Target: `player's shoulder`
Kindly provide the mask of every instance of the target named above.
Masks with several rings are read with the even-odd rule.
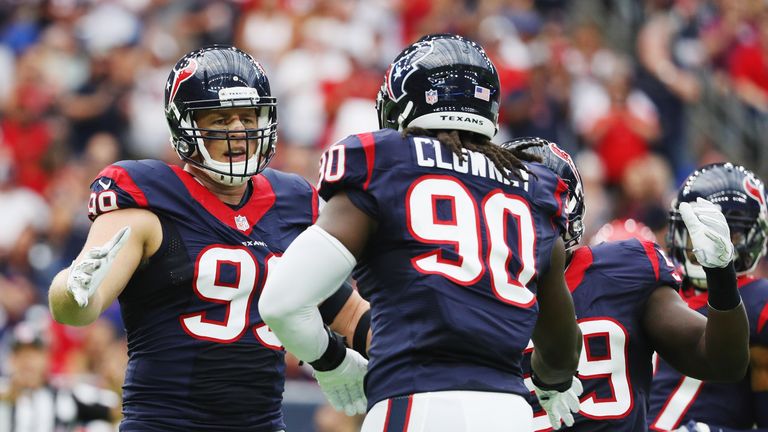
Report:
[[[760,278],[751,276],[746,276],[744,277],[740,277],[738,282],[741,287],[742,292],[747,291],[753,291],[763,293],[768,293],[768,279],[764,278]]]
[[[401,132],[393,129],[387,128],[373,131],[354,134],[349,135],[339,141],[349,148],[353,148],[374,145],[378,147],[382,146],[399,145],[407,138],[403,136]]]
[[[558,223],[562,225],[565,230],[566,213],[565,204],[567,200],[568,188],[564,181],[560,177],[547,167],[537,162],[523,161],[523,167],[516,173],[512,176],[515,180],[512,185],[516,190],[521,184],[525,191],[528,201],[554,215],[562,221]]]
[[[171,165],[163,161],[154,159],[143,159],[139,160],[123,160],[115,162],[104,169],[106,170],[113,166],[133,173],[147,173],[159,171],[165,172],[171,170]]]
[[[387,129],[381,129],[370,133],[372,139],[377,146],[384,146],[401,145],[408,138],[403,136],[401,132],[393,129],[385,128]]]
[[[283,221],[291,224],[308,225],[314,222],[317,218],[319,205],[318,192],[304,177],[294,173],[289,173],[270,168],[267,168],[258,175],[253,178],[255,189],[269,189],[275,200],[274,207],[282,216]]]
[[[621,256],[621,257],[632,256],[639,258],[643,258],[649,250],[652,251],[659,247],[659,246],[652,242],[638,240],[634,238],[629,239],[603,242],[596,245],[590,246],[595,254],[607,258]]]
[[[554,179],[558,178],[557,174],[556,174],[550,169],[541,163],[536,161],[523,161],[523,165],[533,174],[537,177],[547,179]]]
[[[348,135],[334,144],[330,146],[327,152],[333,152],[339,147],[343,147],[346,153],[356,154],[357,153],[366,154],[370,157],[378,158],[390,151],[395,152],[394,154],[398,154],[400,150],[406,149],[406,143],[410,140],[418,137],[414,135],[409,135],[405,136],[400,132],[393,129],[386,128],[378,130]],[[424,137],[427,139],[435,139],[430,137]]]
[[[741,296],[747,310],[748,314],[753,314],[757,311],[762,315],[762,311],[768,303],[768,279],[749,276],[743,276],[738,278],[738,285]]]
[[[624,279],[632,279],[651,282],[661,282],[673,285],[677,285],[679,277],[676,273],[672,264],[663,253],[661,247],[654,242],[632,238],[624,240],[605,242],[591,246],[595,265],[601,268],[602,272],[614,277]]]
[[[257,185],[260,183],[259,176],[268,181],[271,188],[277,194],[312,194],[315,188],[303,177],[295,173],[286,172],[271,168],[265,168],[254,180]]]
[[[148,160],[122,160],[109,165],[100,171],[90,185],[91,192],[88,205],[89,218],[94,219],[101,214],[120,209],[133,208],[151,208],[158,205],[178,193],[178,190],[173,188],[173,182],[179,180],[172,167],[163,161],[146,159]]]
[[[528,173],[522,174],[528,178],[528,181],[533,183],[539,189],[543,189],[550,194],[557,192],[555,191],[567,192],[567,186],[562,179],[550,169],[541,163],[533,161],[523,161],[523,165],[527,168]]]
[[[172,169],[170,165],[160,160],[148,159],[142,160],[123,160],[112,163],[101,170],[94,180],[94,183],[101,179],[106,178],[111,179],[117,182],[124,180],[135,182],[138,180],[158,180],[172,173]]]

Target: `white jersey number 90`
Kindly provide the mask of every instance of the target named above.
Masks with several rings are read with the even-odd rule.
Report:
[[[441,275],[458,284],[466,286],[475,284],[482,276],[487,265],[489,270],[492,288],[497,298],[503,302],[522,307],[530,307],[535,301],[535,295],[526,287],[536,273],[535,243],[536,239],[533,217],[527,201],[518,196],[495,190],[486,195],[480,203],[476,203],[472,195],[462,182],[450,176],[431,175],[419,178],[409,188],[406,199],[406,216],[408,229],[415,239],[425,244],[446,245],[454,251],[458,258],[454,260],[444,257],[445,247],[437,248],[412,259],[412,264],[416,270],[422,273]],[[513,258],[513,250],[507,243],[507,231],[516,228],[518,241],[514,249],[515,255],[520,262],[516,276],[509,273],[510,262]],[[450,207],[450,219],[442,221],[437,214],[440,203]],[[485,228],[488,248],[483,250],[481,237],[482,223]],[[508,223],[511,217],[516,223]]]

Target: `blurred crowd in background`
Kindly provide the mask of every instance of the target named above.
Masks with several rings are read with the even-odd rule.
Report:
[[[90,182],[101,169],[119,159],[155,158],[180,163],[169,143],[163,108],[164,82],[177,59],[189,50],[213,43],[235,44],[262,62],[279,102],[279,145],[272,167],[301,174],[314,183],[320,151],[347,134],[376,129],[375,96],[390,60],[405,46],[427,33],[452,32],[468,36],[483,45],[500,72],[502,89],[499,143],[511,137],[534,135],[552,140],[574,155],[585,181],[587,209],[587,239],[609,220],[631,218],[648,226],[662,245],[665,241],[667,210],[679,182],[698,165],[725,160],[745,165],[765,180],[768,175],[768,3],[763,0],[59,0],[0,0],[0,345],[0,395],[14,384],[15,327],[32,323],[41,333],[44,343],[36,344],[46,359],[37,373],[60,386],[84,381],[119,394],[127,355],[118,307],[94,325],[81,329],[50,324],[46,310],[47,289],[53,274],[73,261],[88,231],[87,204]],[[355,431],[355,419],[346,423],[324,408],[317,411],[312,428],[325,432]],[[305,370],[293,364],[288,378],[310,380]]]

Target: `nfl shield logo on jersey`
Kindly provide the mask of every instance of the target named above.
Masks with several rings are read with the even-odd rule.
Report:
[[[436,90],[432,89],[425,92],[425,99],[427,104],[435,104],[438,100],[438,95]]]
[[[246,217],[240,215],[236,215],[234,218],[236,225],[237,228],[242,231],[246,231],[248,230],[250,226]]]

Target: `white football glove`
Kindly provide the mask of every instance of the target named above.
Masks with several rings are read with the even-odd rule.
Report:
[[[116,255],[123,246],[131,234],[131,228],[127,226],[121,229],[110,241],[100,247],[94,247],[86,254],[86,258],[76,264],[73,260],[67,281],[67,289],[81,308],[87,307],[89,300],[93,295],[110,269]]]
[[[354,350],[347,348],[345,358],[337,368],[329,371],[314,371],[313,374],[320,386],[327,399],[336,410],[343,411],[350,416],[366,413],[367,401],[364,391],[364,377],[367,371],[367,360]]]
[[[698,197],[696,203],[681,202],[679,206],[679,212],[687,228],[693,247],[693,252],[697,260],[703,267],[714,268],[724,268],[733,260],[734,248],[731,240],[729,227],[723,214],[717,206],[705,199]]]
[[[561,419],[567,426],[571,426],[575,423],[572,413],[577,413],[580,409],[579,397],[583,390],[582,384],[578,378],[574,377],[570,388],[564,392],[559,392],[555,390],[543,390],[539,388],[534,384],[534,391],[542,408],[546,411],[548,418],[553,429],[558,430],[561,426]]]

